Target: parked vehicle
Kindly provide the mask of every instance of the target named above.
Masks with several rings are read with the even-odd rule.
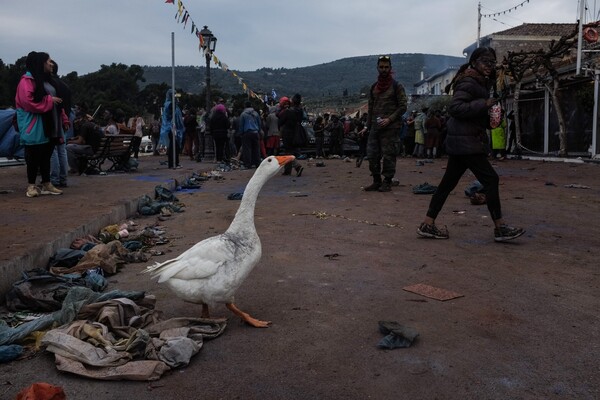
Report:
[[[140,152],[146,153],[150,153],[153,152],[153,145],[150,136],[144,136],[141,141],[140,148]]]

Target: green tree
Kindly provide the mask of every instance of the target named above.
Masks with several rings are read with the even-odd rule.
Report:
[[[25,63],[26,57],[22,57],[15,62],[15,64],[5,64],[0,58],[0,108],[14,107],[14,103],[17,85],[21,77],[25,72]]]
[[[128,66],[123,64],[116,64],[114,63],[109,66],[103,65],[99,71],[80,77],[75,73],[70,74],[65,77],[65,81],[70,87],[73,94],[73,103],[82,106],[89,112],[94,110],[101,106],[101,109],[110,111],[121,110],[128,116],[134,115],[139,112],[144,112],[143,103],[139,96],[139,89],[138,82],[145,82],[143,74],[143,69],[137,65]]]

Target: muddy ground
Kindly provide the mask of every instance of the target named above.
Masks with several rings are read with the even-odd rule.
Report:
[[[418,166],[414,158],[398,159],[398,186],[390,193],[367,193],[359,189],[370,182],[367,166],[341,160],[325,160],[325,167],[317,167],[314,161],[301,161],[306,167],[301,178],[276,176],[263,187],[256,208],[256,225],[263,244],[263,258],[236,295],[236,305],[258,318],[273,321],[269,329],[256,329],[243,324],[223,306],[213,310],[213,315],[230,318],[223,336],[207,342],[187,367],[168,372],[157,382],[107,382],[90,380],[56,371],[52,354],[41,351],[30,358],[0,365],[0,399],[13,399],[18,391],[39,380],[63,387],[69,399],[378,399],[600,399],[600,262],[600,164],[589,163],[544,162],[540,160],[509,160],[494,164],[501,177],[501,196],[506,221],[525,228],[528,233],[514,242],[501,244],[493,242],[493,226],[485,206],[472,206],[462,191],[475,179],[468,173],[450,197],[437,221],[450,229],[450,240],[419,239],[415,231],[426,210],[430,195],[413,195],[412,187],[425,182],[436,185],[444,172],[445,159]],[[186,162],[183,170],[171,172],[158,165],[156,157],[146,157],[137,173],[108,176],[73,177],[65,195],[38,199],[25,198],[25,172],[1,168],[2,203],[1,240],[7,246],[2,262],[32,250],[32,242],[47,243],[60,232],[67,232],[97,217],[96,206],[107,210],[123,201],[147,193],[170,173],[182,174],[213,169],[215,164]],[[150,262],[172,258],[202,239],[225,231],[240,202],[226,199],[228,194],[242,191],[252,171],[223,172],[224,180],[206,182],[198,192],[177,193],[186,211],[161,222],[171,242],[161,248],[167,254],[153,258]],[[174,297],[168,289],[139,274],[146,264],[129,264],[110,279],[109,289],[144,290],[158,298],[156,306],[166,317],[199,316],[200,306],[187,304]],[[379,350],[379,320],[395,321],[418,330],[419,336],[410,348]],[[404,290],[407,286],[421,283],[455,292],[463,296],[443,302]],[[139,226],[155,224],[156,216],[134,218]]]

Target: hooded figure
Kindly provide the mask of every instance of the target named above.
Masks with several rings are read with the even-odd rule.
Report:
[[[163,107],[162,123],[160,135],[159,145],[167,146],[170,144],[169,135],[171,131],[173,122],[172,119],[173,107],[172,103],[173,97],[173,90],[169,89],[166,93],[165,101]],[[177,144],[181,147],[184,133],[184,128],[182,112],[176,102],[175,109],[175,119]]]
[[[167,146],[168,164],[168,168],[176,168],[180,167],[179,162],[179,154],[181,153],[181,149],[184,133],[184,127],[183,118],[181,110],[177,104],[175,104],[175,118],[176,140],[176,145],[174,150],[173,145],[172,129],[173,121],[173,105],[172,101],[173,97],[173,90],[169,89],[166,94],[166,96],[163,111],[162,122],[159,145]]]

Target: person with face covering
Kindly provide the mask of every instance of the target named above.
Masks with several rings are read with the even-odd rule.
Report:
[[[468,168],[483,186],[483,191],[486,195],[488,209],[495,226],[494,231],[495,241],[502,242],[514,239],[526,232],[520,228],[511,227],[505,224],[502,214],[499,193],[499,177],[489,162],[487,155],[487,130],[490,126],[489,110],[498,100],[489,95],[496,79],[495,73],[496,55],[492,48],[480,47],[473,52],[468,63],[460,67],[451,83],[446,88],[447,94],[453,89],[453,95],[449,108],[450,117],[447,124],[446,150],[448,157],[446,169],[442,179],[431,199],[424,221],[417,230],[418,235],[426,238],[445,239],[450,238],[447,229],[436,227],[435,221],[447,198]]]
[[[280,130],[283,141],[284,149],[286,154],[294,155],[296,157],[300,157],[300,150],[294,143],[294,133],[301,125],[304,115],[302,107],[302,99],[301,94],[297,93],[292,97],[291,102],[286,97],[282,97],[280,100],[281,109],[278,115],[278,126]],[[292,169],[296,170],[296,176],[300,177],[303,172],[304,168],[296,159],[286,164],[285,163],[283,175],[291,175]]]
[[[26,58],[26,72],[21,78],[17,87],[15,100],[17,121],[20,137],[20,142],[24,147],[27,170],[28,187],[26,193],[26,197],[35,197],[48,194],[59,195],[63,192],[56,188],[50,181],[51,158],[55,144],[64,135],[64,131],[68,130],[70,126],[69,120],[63,109],[59,106],[63,101],[57,94],[56,88],[52,84],[52,78],[53,62],[48,53],[31,51]],[[41,187],[35,186],[38,172],[41,176]]]
[[[167,146],[168,164],[168,168],[173,169],[181,168],[179,161],[179,157],[183,140],[184,130],[183,114],[176,100],[175,103],[175,112],[173,116],[173,89],[168,89],[166,93],[163,109],[162,121],[159,146]],[[173,139],[173,131],[175,131],[175,142]]]
[[[378,81],[371,87],[368,104],[368,120],[369,134],[367,142],[367,158],[369,162],[369,167],[373,180],[372,184],[364,188],[365,191],[374,191],[387,192],[391,191],[392,181],[396,171],[396,157],[401,146],[399,134],[403,122],[402,117],[407,109],[407,98],[403,86],[393,79],[392,64],[389,56],[380,56],[377,63]]]

